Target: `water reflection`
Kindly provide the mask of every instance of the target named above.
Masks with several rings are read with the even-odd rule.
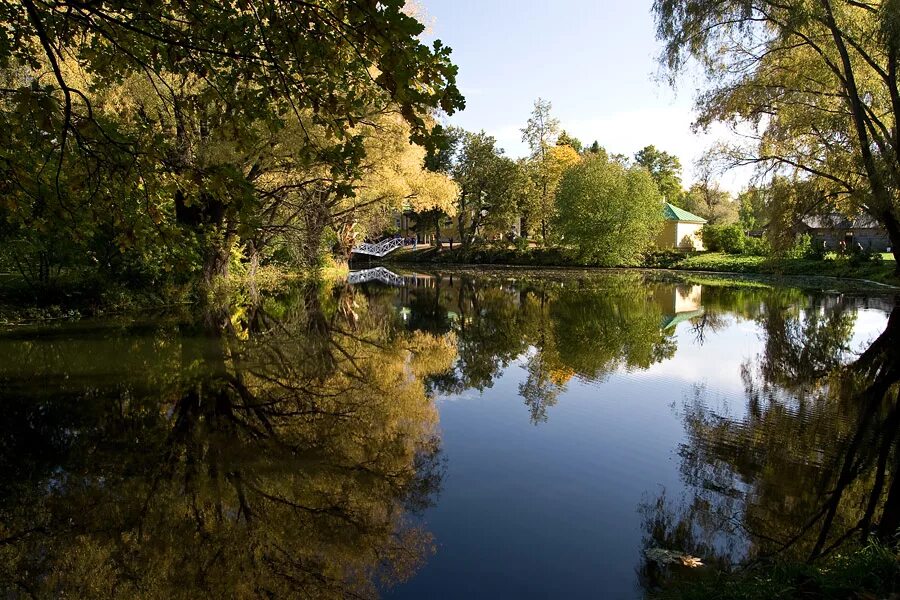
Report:
[[[19,329],[0,334],[0,396],[6,417],[0,426],[0,590],[11,596],[141,597],[372,597],[421,570],[442,543],[452,554],[453,534],[435,540],[421,514],[433,515],[446,468],[436,398],[456,399],[477,391],[482,403],[513,401],[527,431],[514,431],[513,417],[485,424],[494,444],[457,463],[466,499],[476,498],[488,465],[509,445],[541,452],[540,461],[516,454],[523,467],[508,470],[506,503],[531,517],[514,528],[482,535],[555,537],[548,525],[561,501],[573,515],[597,506],[640,514],[643,530],[632,532],[635,546],[684,551],[723,567],[776,555],[807,559],[869,535],[891,536],[900,525],[900,454],[897,449],[900,313],[892,299],[852,298],[779,287],[665,280],[633,272],[597,275],[547,272],[537,277],[511,272],[475,275],[460,272],[401,276],[379,272],[333,288],[300,288],[247,304],[183,315]],[[581,555],[604,564],[626,561],[629,580],[596,568],[554,580],[566,568],[544,562],[540,576],[548,588],[585,594],[598,579],[619,592],[637,583],[650,590],[673,572],[607,543],[585,518],[558,541],[560,554],[585,530]],[[744,392],[737,403],[699,377],[686,397],[664,369],[691,372],[724,338],[754,347],[754,353],[730,376]],[[666,478],[669,456],[637,457],[651,421],[674,417],[683,436],[676,450],[679,488],[664,492],[656,485]],[[592,480],[605,464],[590,458],[589,442],[618,434],[622,450],[620,479]],[[452,513],[453,533],[498,508],[492,504],[463,504],[455,494],[439,507]],[[859,310],[869,305],[891,312],[883,333],[858,348]],[[578,423],[603,404],[619,404],[619,421],[589,431]],[[467,576],[458,570],[460,581],[441,580],[421,589],[452,594]],[[559,497],[534,472],[543,464],[552,465]],[[643,502],[619,492],[641,475]],[[623,388],[654,396],[631,409]],[[465,428],[480,431],[485,413],[473,411]],[[515,570],[500,553],[494,555],[497,574]],[[551,494],[553,502],[526,504],[528,495]],[[567,402],[584,411],[572,417]],[[641,386],[657,377],[660,387]]]
[[[458,360],[452,372],[434,381],[435,387],[443,394],[458,393],[468,389],[484,391],[518,358],[528,375],[518,390],[536,423],[546,421],[548,409],[554,405],[572,377],[598,382],[619,369],[644,369],[673,355],[675,351],[672,330],[677,320],[702,315],[700,286],[649,285],[641,276],[626,274],[576,278],[564,277],[544,280],[503,278],[497,279],[435,274],[410,277],[409,285],[398,299],[408,313],[407,326],[412,329],[437,334],[453,331],[457,337]]]
[[[431,550],[430,535],[408,522],[408,513],[428,507],[439,487],[441,472],[435,410],[421,379],[448,368],[453,354],[452,336],[403,334],[389,327],[390,307],[360,301],[347,289],[334,294],[309,289],[256,307],[208,312],[201,320],[146,326],[127,324],[75,331],[49,329],[14,333],[0,343],[0,394],[6,414],[2,424],[0,567],[4,590],[17,596],[133,597],[372,596],[377,588],[408,577]]]
[[[856,352],[851,342],[860,302],[817,296],[790,303],[789,296],[773,295],[755,316],[764,342],[760,354],[744,363],[741,374],[746,398],[746,414],[737,417],[721,410],[702,386],[684,402],[682,416],[688,437],[680,449],[681,473],[690,490],[680,502],[662,495],[644,504],[646,547],[676,547],[704,557],[722,567],[780,556],[796,560],[814,559],[848,543],[863,543],[872,534],[888,541],[900,533],[900,471],[898,391],[900,365],[900,297],[879,304],[892,309],[886,327],[878,337]],[[655,587],[663,573],[653,564],[643,564],[642,573],[646,586]]]

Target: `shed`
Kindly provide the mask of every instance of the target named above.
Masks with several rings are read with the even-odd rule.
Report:
[[[853,249],[857,243],[864,248],[875,251],[884,252],[890,247],[890,241],[886,230],[871,216],[863,214],[850,218],[838,213],[825,214],[827,215],[809,216],[803,219],[800,230],[809,234],[813,237],[817,244],[824,244],[827,249],[837,250],[842,241],[848,249]]]
[[[672,249],[688,251],[704,249],[700,232],[707,220],[680,208],[670,203],[665,203],[663,211],[665,221],[664,226],[657,238],[656,244],[659,249],[666,250]]]

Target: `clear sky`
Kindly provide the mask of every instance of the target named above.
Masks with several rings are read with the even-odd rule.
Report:
[[[697,85],[696,79],[683,77],[675,90],[662,79],[656,60],[660,50],[649,0],[420,0],[431,21],[431,38],[438,38],[453,48],[453,59],[460,69],[458,84],[467,101],[467,109],[451,118],[450,122],[470,130],[484,130],[494,136],[510,156],[517,157],[526,154],[520,131],[529,116],[535,99],[540,96],[553,102],[553,112],[565,130],[589,145],[595,139],[612,153],[632,154],[649,143],[678,156],[683,163],[685,184],[692,182],[693,162],[714,139],[691,133],[693,99]],[[734,190],[742,184],[734,176],[723,179],[724,186]]]

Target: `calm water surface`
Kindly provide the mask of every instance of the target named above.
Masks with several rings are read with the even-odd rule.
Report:
[[[372,271],[335,287],[297,289],[253,303],[208,309],[198,314],[166,314],[21,327],[0,332],[0,584],[5,597],[140,597],[639,598],[670,578],[690,576],[690,569],[649,560],[646,551],[660,548],[698,557],[709,566],[724,567],[775,554],[802,560],[900,525],[897,387],[900,314],[892,297],[631,273],[524,272],[397,274]]]

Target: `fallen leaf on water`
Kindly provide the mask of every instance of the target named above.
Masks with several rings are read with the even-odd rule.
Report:
[[[695,568],[703,566],[701,559],[688,555],[683,555],[678,558],[684,566],[691,568]]]

